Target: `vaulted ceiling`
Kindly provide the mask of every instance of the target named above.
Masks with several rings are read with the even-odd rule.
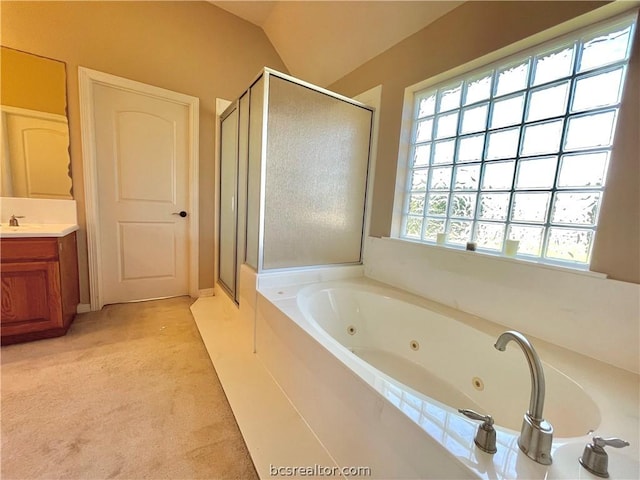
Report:
[[[308,1],[210,1],[214,4],[262,28],[292,75],[321,86],[327,86],[394,45],[460,5],[462,1]]]

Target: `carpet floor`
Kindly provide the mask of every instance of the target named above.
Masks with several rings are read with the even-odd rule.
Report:
[[[238,427],[189,309],[192,300],[186,296],[163,300],[106,306],[101,311],[78,315],[66,337],[1,347],[1,478],[6,479],[258,479],[257,475]]]

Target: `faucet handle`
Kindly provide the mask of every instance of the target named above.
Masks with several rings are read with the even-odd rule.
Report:
[[[483,451],[492,454],[497,453],[496,442],[496,433],[493,426],[494,422],[492,415],[483,415],[470,409],[458,409],[458,411],[467,417],[474,420],[478,420],[483,422],[478,428],[476,435],[473,442]]]
[[[610,446],[616,448],[622,448],[630,445],[629,442],[623,440],[618,438],[613,438],[605,439],[601,437],[597,436],[593,438],[593,445],[600,447]]]
[[[467,417],[476,420],[482,421],[489,424],[489,425],[493,425],[494,421],[491,415],[483,415],[479,413],[469,409],[458,409],[459,413],[461,413]]]
[[[630,443],[618,438],[609,438],[607,439],[597,436],[592,439],[593,443],[587,444],[584,449],[582,457],[579,458],[579,462],[586,470],[595,475],[604,478],[609,478],[608,467],[608,455],[604,448],[606,446],[610,446],[616,448],[622,448],[630,445]]]

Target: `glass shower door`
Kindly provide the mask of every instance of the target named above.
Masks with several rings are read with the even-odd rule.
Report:
[[[221,121],[220,172],[220,195],[219,204],[220,208],[219,223],[220,232],[219,237],[219,282],[228,292],[235,301],[236,294],[237,224],[237,179],[238,173],[237,169],[238,163],[238,111],[237,104],[233,104],[231,111],[226,111]]]

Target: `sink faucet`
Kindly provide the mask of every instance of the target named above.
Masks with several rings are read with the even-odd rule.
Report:
[[[548,465],[552,463],[551,451],[553,432],[553,428],[551,424],[544,420],[542,415],[545,395],[545,380],[542,365],[536,352],[531,344],[524,335],[516,331],[506,331],[499,336],[494,346],[500,351],[505,351],[507,343],[514,341],[523,351],[527,360],[531,376],[531,391],[529,408],[524,416],[521,433],[518,439],[518,444],[520,448],[528,457],[541,464]]]
[[[23,216],[19,216],[11,215],[9,222],[9,226],[19,226],[18,218],[24,218]]]

